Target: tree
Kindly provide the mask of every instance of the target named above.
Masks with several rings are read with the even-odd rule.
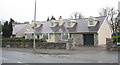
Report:
[[[13,30],[12,23],[15,21],[12,19],[11,18],[9,22],[7,21],[5,22],[2,28],[3,36],[4,37],[8,38],[11,37]]]
[[[9,26],[9,34],[10,32],[9,36],[11,36],[13,31],[13,26],[12,25],[13,21],[11,20],[10,19]]]
[[[2,25],[0,21],[0,40],[2,37]]]
[[[76,20],[77,18],[78,12],[74,12],[73,14],[75,18]]]
[[[51,20],[56,20],[54,16],[52,14]]]
[[[2,25],[0,21],[0,35],[2,32]]]
[[[10,22],[15,23],[15,21],[11,18],[10,17]]]
[[[50,21],[48,16],[47,21]]]
[[[8,36],[9,34],[9,30],[8,25],[8,21],[6,21],[3,26],[2,29],[3,35],[2,33],[3,37],[10,37]]]
[[[84,17],[80,12],[78,18],[79,19],[84,18]]]
[[[102,16],[106,16],[107,18],[107,20],[108,18],[110,22],[108,23],[110,23],[113,30],[113,34],[115,31],[115,24],[114,20],[116,13],[117,15],[117,10],[116,10],[112,7],[107,7],[105,8],[101,8],[100,12],[99,10],[99,15]]]
[[[78,12],[74,12],[70,17],[72,18],[70,19],[79,19],[83,18],[83,15],[82,14]]]
[[[115,26],[115,31],[120,32],[120,11],[115,19],[115,24],[116,28]]]

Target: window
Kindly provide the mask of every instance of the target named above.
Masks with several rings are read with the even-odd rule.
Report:
[[[39,35],[37,35],[38,40],[39,39]]]
[[[47,33],[44,33],[43,36],[43,38],[47,40],[51,40],[51,34]]]
[[[54,26],[54,22],[51,22],[51,26]]]
[[[48,33],[44,33],[43,36],[44,39],[48,39]]]
[[[93,25],[93,20],[89,20],[89,25]]]
[[[48,39],[51,40],[51,35],[53,34],[48,34]]]
[[[67,40],[69,37],[69,33],[62,33],[61,36],[62,39]]]
[[[67,23],[68,28],[69,27],[71,26],[71,22],[69,20]]]

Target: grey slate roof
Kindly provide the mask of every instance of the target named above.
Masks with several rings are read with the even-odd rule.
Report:
[[[34,33],[34,30],[31,28],[24,33],[27,34],[25,33],[30,34]]]
[[[50,22],[51,21],[42,23],[42,26],[41,27],[36,29],[35,32],[36,33],[87,33],[92,32],[96,33],[99,29],[105,18],[105,16],[101,16],[103,17],[95,17],[95,20],[96,18],[99,22],[95,25],[97,26],[92,27],[88,27],[87,21],[85,21],[89,18],[86,18],[74,20],[77,24],[75,24],[75,26],[71,28],[66,28],[65,23],[61,26],[51,27],[50,26]],[[66,22],[68,20],[65,19],[62,21]]]
[[[15,24],[13,27],[13,34],[12,32],[13,35],[20,31],[21,29],[27,25],[28,24]]]

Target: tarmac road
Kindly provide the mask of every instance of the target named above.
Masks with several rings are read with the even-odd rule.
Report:
[[[97,51],[90,51],[92,50],[88,51],[76,51],[74,50],[68,52],[70,52],[74,51],[75,54],[67,54],[57,55],[51,54],[53,55],[49,54],[51,55],[47,54],[40,54],[25,52],[26,49],[18,49],[20,50],[19,51],[15,50],[17,51],[10,50],[10,47],[9,50],[3,48],[2,54],[2,58],[0,59],[2,59],[2,63],[18,63],[20,64],[24,63],[22,64],[27,63],[118,63],[118,56],[117,52],[108,52],[104,50],[99,51],[95,50]],[[20,51],[21,50],[24,50],[24,52]],[[59,49],[58,52],[60,51]],[[49,49],[48,51],[50,51]],[[28,52],[28,49],[27,50]],[[46,51],[47,53],[47,50]]]

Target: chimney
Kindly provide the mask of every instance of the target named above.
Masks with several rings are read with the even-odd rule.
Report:
[[[59,26],[62,26],[63,22],[63,20],[61,16],[60,15],[59,22]]]

